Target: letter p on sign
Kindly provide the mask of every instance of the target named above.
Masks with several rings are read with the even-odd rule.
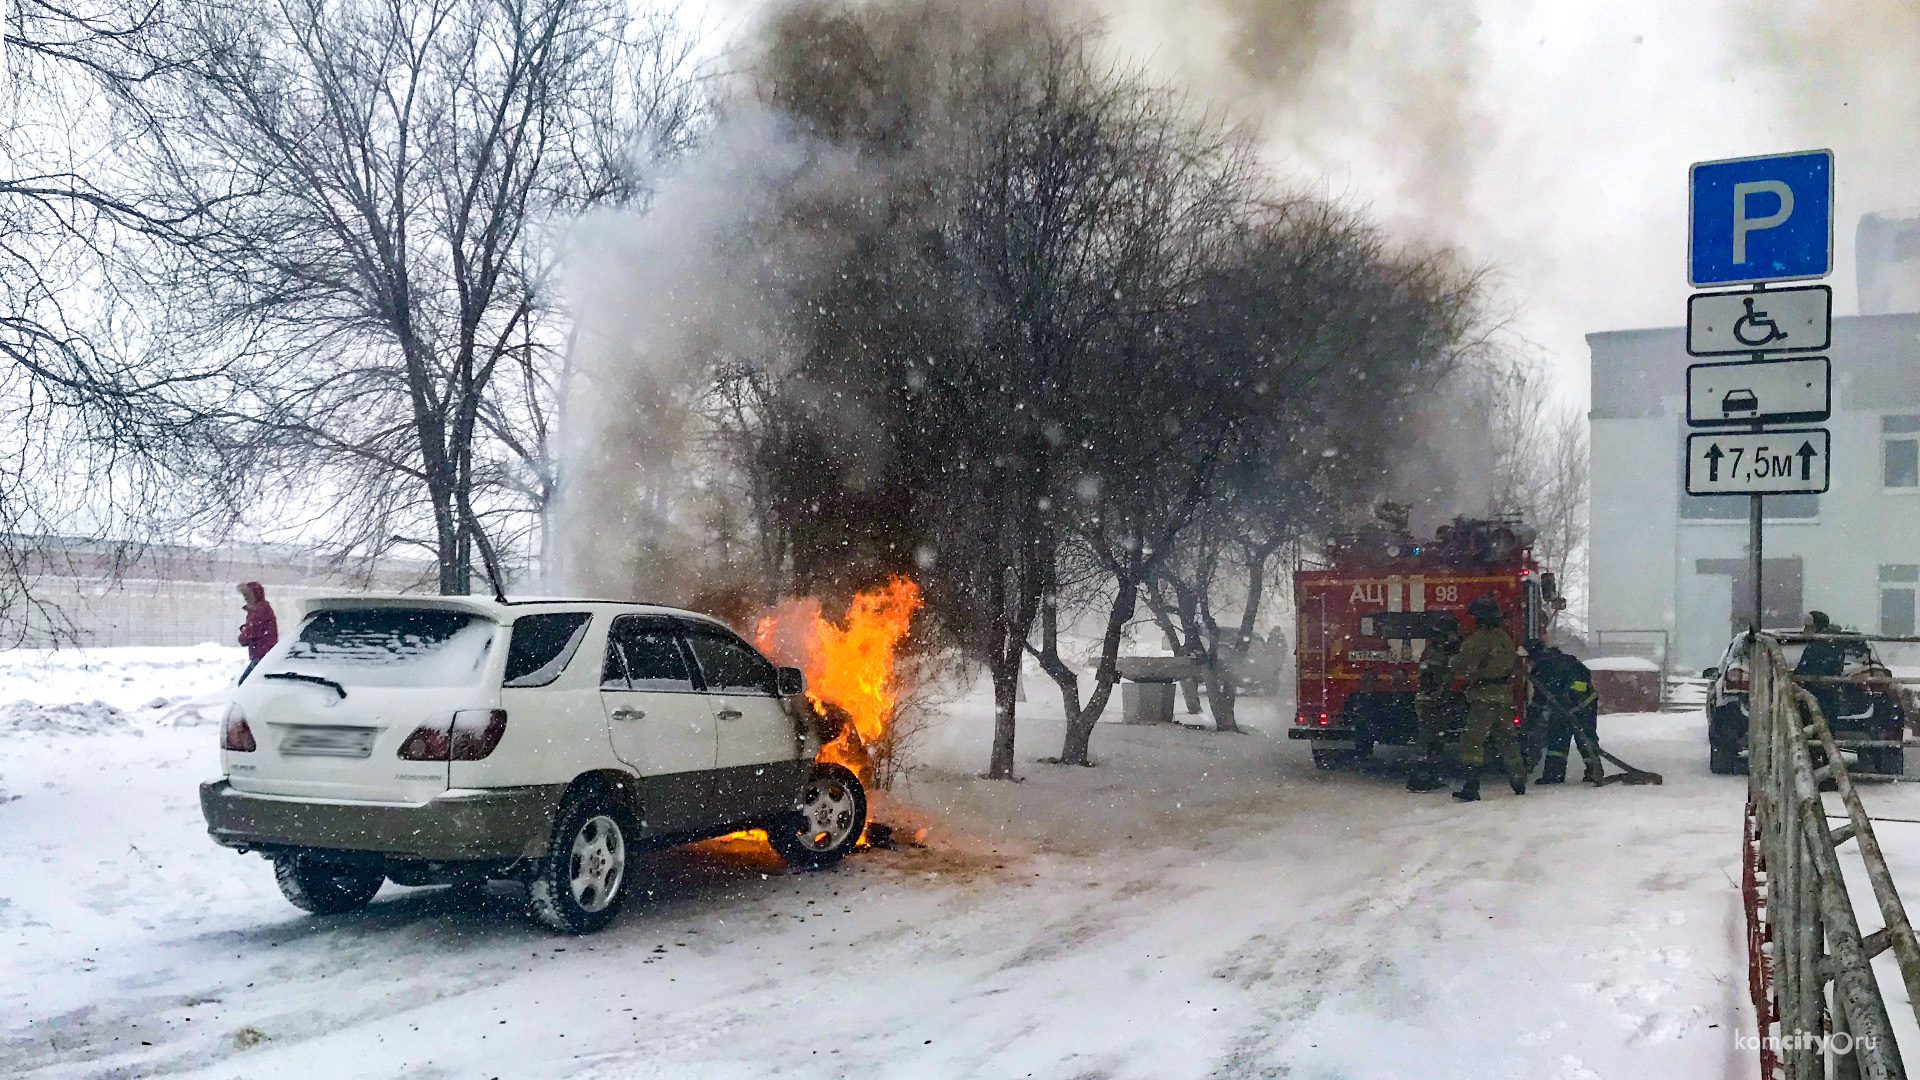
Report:
[[[1796,280],[1823,277],[1832,271],[1833,162],[1830,151],[1822,151],[1697,163],[1691,169],[1689,282],[1697,286]]]
[[[1733,184],[1733,212],[1732,263],[1743,264],[1747,262],[1747,236],[1748,232],[1779,227],[1792,216],[1794,205],[1793,191],[1786,183],[1776,180],[1761,180]],[[1750,199],[1756,194],[1772,194],[1777,200],[1777,209],[1771,214],[1759,217],[1749,216]]]

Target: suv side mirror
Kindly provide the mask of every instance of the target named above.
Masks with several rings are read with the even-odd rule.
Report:
[[[776,672],[776,683],[777,693],[782,697],[799,695],[805,693],[805,679],[803,671],[796,667],[779,667]]]
[[[1710,667],[1702,670],[1701,677],[1705,679],[1712,679],[1716,677],[1721,673],[1719,667]]]

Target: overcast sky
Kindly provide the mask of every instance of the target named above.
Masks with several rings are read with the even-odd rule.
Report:
[[[1544,350],[1569,401],[1586,403],[1587,331],[1679,324],[1684,319],[1687,168],[1693,161],[1825,147],[1837,154],[1836,314],[1854,314],[1853,231],[1861,212],[1920,204],[1916,127],[1920,106],[1920,3],[1904,0],[1085,0],[1109,19],[1116,49],[1260,128],[1270,161],[1296,185],[1366,203],[1399,236],[1454,244],[1469,260],[1498,268],[1517,332]],[[754,0],[710,0],[708,17],[735,28]]]

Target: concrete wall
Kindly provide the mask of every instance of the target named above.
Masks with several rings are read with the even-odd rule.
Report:
[[[421,591],[431,568],[423,563],[391,561],[372,565],[339,566],[298,549],[264,545],[200,548],[171,545],[125,545],[42,537],[15,537],[13,548],[24,553],[26,598],[11,591],[0,609],[0,647],[75,644],[86,646],[233,644],[243,615],[238,583],[261,581],[285,631],[303,599],[354,593]]]

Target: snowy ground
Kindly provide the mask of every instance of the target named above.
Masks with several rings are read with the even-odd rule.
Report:
[[[510,887],[477,894],[389,886],[364,914],[315,919],[284,904],[263,861],[218,849],[204,836],[194,786],[216,770],[215,728],[179,724],[217,710],[218,687],[239,669],[234,650],[116,650],[79,669],[68,658],[0,657],[0,700],[100,701],[120,713],[95,724],[1,726],[0,836],[0,1075],[35,1077],[886,1077],[1750,1077],[1754,1059],[1733,1038],[1750,1030],[1736,880],[1742,781],[1709,775],[1699,714],[1605,717],[1601,735],[1619,755],[1666,775],[1665,787],[1539,789],[1518,800],[1496,783],[1478,806],[1405,793],[1394,773],[1316,773],[1302,742],[1181,728],[1104,726],[1094,740],[1098,769],[1039,765],[1058,748],[1060,725],[1042,682],[1022,723],[1019,785],[978,781],[990,715],[982,699],[966,699],[926,738],[924,767],[885,816],[930,830],[927,848],[864,852],[829,873],[790,874],[760,845],[718,842],[651,856],[638,883],[646,889],[607,932],[583,940],[553,937],[523,919]],[[1920,791],[1875,791],[1876,811],[1916,819],[1881,829],[1901,876],[1920,895]],[[1249,719],[1278,730],[1273,706],[1250,702]]]

